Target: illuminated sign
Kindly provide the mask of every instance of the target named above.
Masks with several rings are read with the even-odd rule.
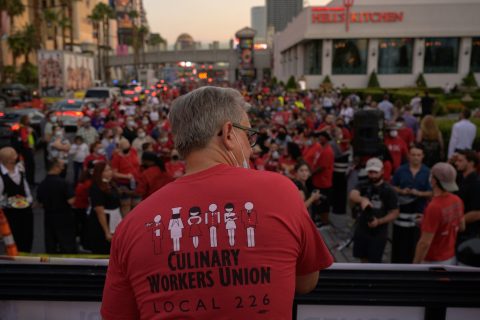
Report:
[[[380,11],[372,11],[350,12],[350,10],[354,2],[353,0],[343,0],[344,7],[311,7],[312,13],[311,18],[312,24],[345,23],[345,30],[348,32],[350,28],[350,23],[389,23],[402,22],[404,16],[403,12],[387,11],[386,12]]]

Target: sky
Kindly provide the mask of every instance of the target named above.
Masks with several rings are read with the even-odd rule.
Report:
[[[195,41],[200,41],[204,46],[216,40],[225,43],[234,37],[235,32],[247,26],[250,26],[250,9],[254,6],[261,6],[265,5],[265,0],[143,0],[145,9],[151,32],[160,33],[162,37],[167,39],[169,46],[174,44],[178,36],[182,33],[187,33],[191,35]],[[321,5],[331,0],[308,0],[309,5]]]

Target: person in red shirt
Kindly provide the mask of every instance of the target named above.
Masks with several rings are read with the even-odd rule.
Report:
[[[396,121],[398,130],[398,135],[406,144],[408,148],[412,146],[415,142],[415,138],[413,130],[405,125],[405,121],[402,117],[398,117]]]
[[[321,221],[317,222],[317,226],[326,225],[329,223],[330,197],[333,179],[334,157],[334,153],[330,143],[331,137],[329,133],[325,131],[322,131],[315,134],[319,137],[319,142],[322,147],[322,149],[319,156],[314,163],[312,171],[312,184],[315,189],[318,189],[323,196],[319,204],[314,204],[312,207],[314,217],[319,214]]]
[[[106,162],[107,161],[106,156],[106,152],[101,142],[97,141],[90,145],[90,153],[84,160],[83,165],[83,169],[86,170],[90,162],[97,162],[102,161]]]
[[[184,175],[186,169],[184,161],[180,160],[180,157],[178,151],[174,149],[171,154],[171,160],[165,164],[167,174],[176,179]]]
[[[276,173],[248,169],[248,161],[257,130],[251,129],[243,97],[235,89],[205,86],[175,99],[171,109],[170,116],[176,149],[187,162],[187,174],[162,188],[140,204],[121,222],[113,236],[109,263],[103,295],[101,313],[103,319],[232,319],[291,319],[294,295],[309,292],[316,287],[320,270],[332,265],[333,259],[308,213],[296,187],[288,178]],[[244,306],[239,313],[239,305]]]
[[[322,147],[318,141],[318,140],[314,133],[311,133],[305,143],[305,146],[302,154],[304,161],[311,167],[309,168],[313,168],[319,157],[322,150]]]
[[[119,150],[114,153],[111,160],[111,165],[113,172],[113,176],[115,181],[119,187],[120,191],[121,211],[123,218],[127,215],[131,209],[137,205],[141,201],[141,197],[135,193],[136,185],[140,175],[140,165],[137,153],[135,149],[131,147],[130,143],[127,139],[123,138],[119,140]]]
[[[398,135],[398,131],[396,127],[389,127],[388,130],[388,135],[385,135],[384,140],[385,145],[388,149],[392,158],[392,171],[395,172],[400,166],[408,157],[408,149],[407,145]]]
[[[78,183],[75,188],[75,195],[74,202],[72,206],[75,217],[76,228],[77,244],[84,245],[84,239],[87,221],[87,210],[90,204],[89,201],[89,194],[90,188],[92,184],[92,178],[93,170],[95,165],[98,161],[93,160],[88,162],[86,167],[81,176]]]
[[[432,166],[430,182],[433,192],[433,198],[426,208],[424,214],[421,224],[421,236],[417,244],[413,263],[431,263],[446,265],[456,265],[455,250],[455,244],[458,232],[465,230],[464,207],[462,200],[451,192],[459,191],[456,182],[456,172],[452,165],[442,162]]]
[[[165,167],[162,160],[158,158],[156,154],[152,152],[144,152],[142,155],[142,166],[144,169],[141,173],[137,183],[136,193],[143,197],[141,199],[145,199],[156,191],[174,180],[166,171]]]

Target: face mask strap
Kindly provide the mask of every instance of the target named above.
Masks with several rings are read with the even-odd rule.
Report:
[[[233,134],[237,143],[240,147],[243,159],[243,167],[247,169],[249,169],[250,168],[248,163],[245,157],[245,156],[242,145],[240,144],[235,132],[234,130],[233,133]]]

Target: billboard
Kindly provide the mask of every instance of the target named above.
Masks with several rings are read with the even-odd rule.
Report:
[[[80,91],[85,90],[92,86],[94,82],[94,59],[92,56],[69,52],[59,51],[39,51],[38,56],[39,80],[40,91],[42,96],[56,97],[71,96],[76,91]]]

